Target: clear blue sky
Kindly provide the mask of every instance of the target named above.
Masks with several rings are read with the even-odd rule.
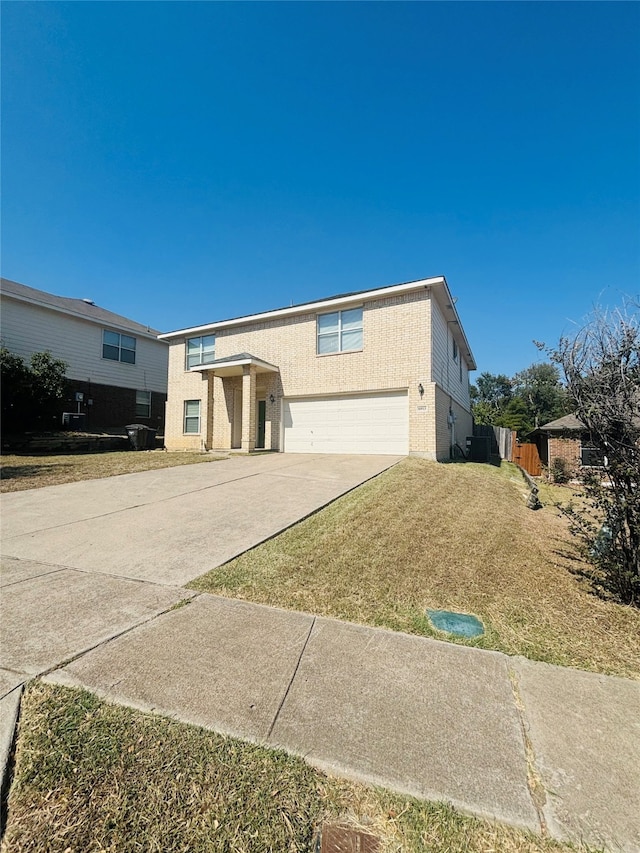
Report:
[[[409,3],[9,2],[2,5],[3,102],[2,203],[2,275],[60,295],[91,298],[104,307],[165,331],[345,292],[446,274],[480,370],[512,374],[540,358],[532,338],[553,343],[598,302],[613,305],[640,291],[640,4],[632,2],[508,3]]]

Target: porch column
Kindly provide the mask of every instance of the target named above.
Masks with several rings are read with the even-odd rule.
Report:
[[[241,447],[243,451],[250,452],[255,449],[256,437],[256,369],[255,365],[243,365],[242,388],[242,436]]]
[[[211,373],[207,373],[207,395],[206,418],[206,429],[204,430],[205,438],[205,446],[206,450],[211,450],[213,446],[213,431],[214,409],[214,377]]]

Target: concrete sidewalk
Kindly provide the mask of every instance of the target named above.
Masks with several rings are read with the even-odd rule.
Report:
[[[640,844],[640,686],[635,682],[546,665],[495,653],[202,594],[187,605],[164,614],[99,647],[45,677],[49,682],[86,688],[110,700],[297,753],[323,769],[429,799],[446,800],[464,810],[567,840],[583,840],[615,850],[638,851]]]

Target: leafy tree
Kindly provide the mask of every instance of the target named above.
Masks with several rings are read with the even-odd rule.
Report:
[[[626,603],[640,606],[640,310],[637,302],[629,302],[613,313],[597,309],[584,327],[574,336],[561,338],[557,348],[549,351],[551,358],[563,371],[574,411],[590,432],[593,443],[604,454],[605,462],[602,477],[593,469],[586,469],[582,479],[586,507],[584,511],[569,507],[573,533],[579,536],[592,567],[591,576],[596,586]]]
[[[514,396],[507,405],[502,413],[496,421],[496,426],[502,426],[517,432],[519,436],[527,435],[533,428],[530,410],[525,400],[518,396]]]
[[[560,380],[560,371],[554,364],[546,363],[532,365],[526,369],[516,374],[513,380],[513,390],[514,396],[523,400],[527,408],[528,419],[532,429],[567,414],[570,409],[567,392]]]
[[[558,368],[551,363],[534,364],[517,374],[511,379],[503,374],[494,375],[487,372],[480,375],[476,386],[471,386],[472,413],[476,423],[507,427],[518,432],[519,436],[525,436],[537,426],[566,414],[570,409],[566,391],[561,382]]]
[[[63,397],[66,387],[66,373],[67,365],[64,361],[54,358],[49,351],[34,353],[31,358],[32,395],[35,403],[41,412],[43,416],[55,411],[57,401]]]
[[[498,425],[497,421],[512,398],[511,381],[505,374],[494,375],[488,372],[484,372],[478,377],[477,384],[470,387],[472,413],[477,424],[483,424]]]
[[[0,352],[1,403],[3,427],[4,432],[21,432],[38,427],[51,426],[57,413],[57,404],[64,394],[66,384],[65,375],[67,367],[66,362],[55,358],[48,352],[33,353],[29,364],[2,346]]]

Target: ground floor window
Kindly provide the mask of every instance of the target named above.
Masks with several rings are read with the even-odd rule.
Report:
[[[150,418],[151,414],[151,391],[139,390],[136,393],[136,417]]]
[[[604,452],[594,446],[586,445],[581,445],[581,465],[587,467],[603,467],[605,464],[605,456]]]
[[[184,404],[184,434],[200,434],[200,414],[201,400],[186,400]]]

